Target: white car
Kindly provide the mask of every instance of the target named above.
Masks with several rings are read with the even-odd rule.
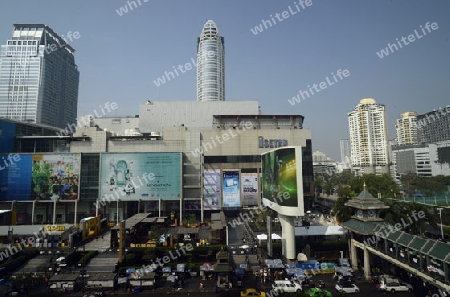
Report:
[[[343,284],[337,283],[335,287],[336,290],[341,293],[359,293],[360,291],[359,287],[358,287],[354,284]]]
[[[274,291],[283,292],[291,292],[298,293],[302,291],[302,287],[298,283],[294,283],[288,280],[276,280],[272,285],[272,287]]]
[[[408,286],[398,283],[388,283],[384,285],[379,286],[381,287],[380,288],[388,292],[393,292],[391,293],[400,292],[411,291],[411,287],[410,289]]]

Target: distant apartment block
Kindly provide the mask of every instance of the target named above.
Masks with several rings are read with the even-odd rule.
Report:
[[[400,115],[396,122],[395,128],[396,132],[396,139],[398,145],[411,145],[417,143],[417,112],[405,112]]]
[[[348,113],[348,118],[350,137],[352,171],[358,175],[371,173],[378,174],[389,173],[389,162],[386,119],[385,110],[385,106],[378,103],[372,98],[366,98],[361,100],[354,110]]]

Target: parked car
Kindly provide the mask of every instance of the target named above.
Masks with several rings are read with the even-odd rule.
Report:
[[[359,286],[358,288],[355,284],[351,284],[337,283],[335,287],[336,290],[341,293],[359,293],[360,291]]]
[[[302,287],[298,283],[294,283],[288,280],[276,280],[272,285],[273,290],[279,292],[293,292],[298,293],[302,291]]]
[[[395,282],[396,283],[391,283],[381,284],[380,289],[384,290],[388,292],[393,292],[391,293],[400,292],[410,291],[413,290],[408,287],[408,286]]]
[[[407,284],[398,279],[388,275],[382,275],[378,277],[379,284],[377,284],[377,286],[380,290],[395,293],[393,292],[409,291],[413,291],[413,287],[409,284]]]
[[[318,288],[312,288],[308,290],[304,293],[309,297],[332,297],[332,295],[330,291]]]
[[[240,292],[240,296],[243,297],[265,297],[266,295],[266,293],[262,291],[254,289],[255,288],[249,288],[245,290]]]

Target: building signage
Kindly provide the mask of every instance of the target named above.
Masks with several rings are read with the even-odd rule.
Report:
[[[260,136],[259,136],[258,140],[259,144],[259,148],[276,148],[288,146],[288,140],[286,139],[265,139],[264,137]]]
[[[46,225],[45,227],[45,231],[65,231],[65,226],[63,225]]]

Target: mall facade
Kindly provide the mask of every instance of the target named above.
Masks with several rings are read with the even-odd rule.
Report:
[[[303,128],[304,117],[300,115],[263,115],[257,101],[181,102],[148,102],[139,106],[139,115],[132,117],[81,117],[77,123],[68,123],[68,127],[77,125],[73,133],[48,126],[0,119],[0,161],[3,168],[0,172],[0,209],[11,212],[15,225],[78,225],[81,219],[98,215],[112,223],[145,212],[157,217],[171,217],[179,223],[195,216],[198,221],[208,220],[214,212],[256,207],[261,204],[261,154],[278,147],[302,146],[302,167],[305,208],[314,196],[311,131]]]

